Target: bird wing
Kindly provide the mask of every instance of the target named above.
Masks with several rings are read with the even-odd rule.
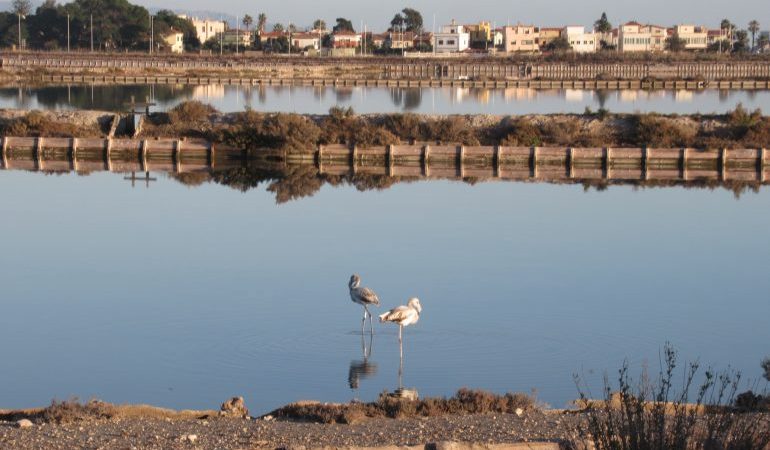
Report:
[[[379,305],[380,303],[379,299],[376,293],[372,290],[366,287],[356,288],[356,294],[360,300],[365,303],[370,304]]]
[[[381,321],[400,322],[405,320],[417,311],[407,306],[402,305],[395,308],[379,316]]]

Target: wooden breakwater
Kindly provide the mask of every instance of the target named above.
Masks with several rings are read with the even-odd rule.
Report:
[[[439,59],[435,60],[384,58],[295,58],[169,57],[165,58],[131,55],[22,53],[3,55],[0,59],[0,68],[7,73],[23,72],[33,79],[44,76],[43,72],[70,74],[80,76],[85,74],[101,76],[102,83],[114,77],[164,79],[164,74],[179,80],[179,74],[204,73],[191,78],[227,78],[228,74],[247,73],[261,74],[248,79],[255,80],[279,79],[284,80],[382,80],[427,81],[431,80],[483,82],[488,81],[639,81],[645,80],[711,82],[770,81],[770,61],[756,60],[715,62],[524,62],[500,58]]]
[[[74,171],[95,171],[102,170],[114,172],[148,171],[174,172],[179,173],[240,166],[246,155],[242,150],[216,145],[208,141],[196,139],[131,139],[109,138],[65,138],[43,137],[1,137],[0,168],[7,170]]]
[[[382,147],[360,148],[339,145],[318,147],[314,152],[287,154],[286,159],[289,164],[316,164],[322,174],[337,174],[354,173],[395,176],[453,178],[494,178],[516,180],[594,180],[598,179],[623,181],[640,180],[673,180],[690,181],[702,179],[757,181],[765,184],[770,176],[770,156],[767,149],[629,148],[524,147],[489,146],[425,145],[394,145]]]

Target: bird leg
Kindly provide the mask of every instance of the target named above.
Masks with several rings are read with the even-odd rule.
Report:
[[[365,320],[368,313],[370,324],[370,329],[372,334],[373,334],[373,330],[372,317],[371,313],[368,310],[368,308],[365,304],[364,307],[365,311],[364,316],[364,320]]]
[[[400,356],[402,362],[403,360],[403,346],[402,335],[403,325],[399,325],[399,340]]]

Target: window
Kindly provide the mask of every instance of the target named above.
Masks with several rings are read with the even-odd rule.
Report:
[[[447,43],[449,45],[455,45],[455,40],[448,40]]]
[[[440,45],[444,45],[444,40],[439,40],[438,43]]]

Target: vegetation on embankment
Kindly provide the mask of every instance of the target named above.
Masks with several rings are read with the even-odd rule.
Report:
[[[741,106],[725,114],[700,115],[614,114],[604,110],[573,114],[506,116],[481,115],[449,116],[406,114],[357,115],[350,109],[332,108],[327,115],[318,116],[280,113],[264,113],[251,110],[237,113],[218,114],[210,107],[194,101],[181,104],[167,113],[153,114],[144,131],[148,136],[170,136],[179,135],[203,137],[240,148],[255,150],[261,148],[281,149],[290,152],[313,151],[318,145],[338,144],[355,145],[361,148],[410,142],[447,143],[469,145],[616,147],[760,148],[770,146],[770,117],[762,115],[761,110],[749,111]]]

